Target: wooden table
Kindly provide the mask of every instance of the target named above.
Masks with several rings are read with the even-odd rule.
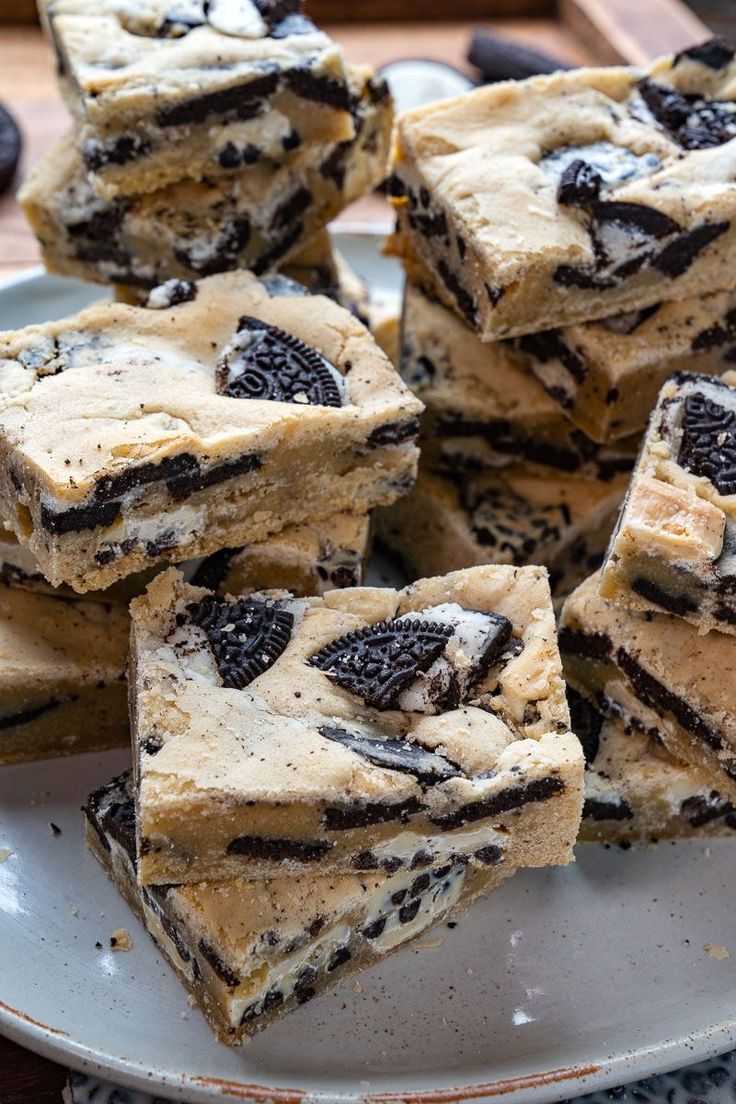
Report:
[[[36,28],[4,26],[0,33],[0,100],[12,108],[22,127],[25,146],[19,181],[70,123],[57,89],[51,52]],[[467,69],[465,56],[471,23],[406,23],[398,22],[390,24],[348,24],[327,28],[342,43],[350,60],[378,65],[406,56],[433,58]],[[569,25],[547,19],[507,19],[474,23],[541,49],[574,65],[601,59],[601,31],[593,17],[600,11],[611,27],[623,0],[562,0],[571,5],[573,17]],[[0,1104],[59,1104],[66,1071],[0,1038]],[[38,249],[11,192],[0,200],[0,280],[39,263]],[[666,26],[661,20],[642,23],[633,39],[623,35],[613,54],[632,51],[631,61],[661,50],[675,49],[703,36],[696,22],[681,14]],[[387,214],[380,201],[370,198],[346,211],[343,219],[386,220]],[[655,4],[671,9],[671,0],[654,0]]]

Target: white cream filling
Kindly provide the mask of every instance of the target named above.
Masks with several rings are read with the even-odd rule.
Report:
[[[457,603],[444,603],[402,616],[398,622],[423,620],[452,626],[453,632],[443,651],[426,672],[420,672],[412,684],[399,697],[398,706],[402,711],[420,713],[433,713],[436,709],[436,703],[442,703],[454,682],[458,682],[461,702],[469,690],[484,655],[498,632],[498,622],[483,612],[464,609]]]
[[[209,0],[207,12],[207,19],[210,25],[222,33],[233,36],[249,38],[261,38],[267,35],[268,29],[258,9],[251,0]]]
[[[463,854],[471,857],[479,849],[492,845],[502,848],[507,844],[507,838],[485,824],[475,828],[431,835],[408,831],[401,832],[396,836],[384,842],[371,846],[371,852],[380,860],[385,857],[398,858],[408,861],[419,851],[427,851],[437,856],[436,862],[447,861],[450,854]]]
[[[183,544],[199,535],[205,527],[207,513],[204,507],[197,508],[184,504],[176,509],[147,517],[139,517],[135,514],[123,516],[112,526],[105,530],[104,544],[116,544],[129,539],[134,539],[144,544],[155,541],[161,536],[172,533],[171,545]],[[123,510],[127,503],[123,498]]]

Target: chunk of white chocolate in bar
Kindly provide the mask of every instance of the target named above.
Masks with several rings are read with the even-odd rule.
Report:
[[[705,782],[731,801],[736,797],[736,712],[732,690],[736,669],[736,637],[712,631],[704,635],[680,617],[662,613],[625,611],[599,595],[600,577],[596,573],[569,596],[561,614],[559,639],[567,682],[605,713],[612,713],[646,731],[654,730],[675,759],[697,770]]]
[[[711,42],[674,57],[661,58],[646,68],[585,68],[487,86],[458,97],[405,112],[399,120],[392,187],[399,224],[391,246],[416,282],[430,282],[437,294],[487,340],[531,333],[736,286],[736,103],[734,96],[736,65],[732,48]]]
[[[686,619],[703,631],[715,630],[736,635],[736,387],[736,377],[729,373],[721,380],[706,376],[680,373],[668,380],[662,388],[604,565],[600,593],[626,608],[638,610],[666,610]]]
[[[187,584],[174,569],[159,576],[134,604],[131,691],[137,782],[139,877],[144,884],[247,876],[416,867],[455,859],[482,865],[495,859],[487,849],[500,828],[514,835],[518,810],[538,802],[541,816],[566,819],[576,834],[583,760],[570,732],[549,590],[544,569],[490,566],[421,581],[403,591],[369,588],[331,592],[320,598],[297,600],[278,590],[225,601]]]
[[[220,1041],[234,1046],[354,972],[375,963],[502,883],[531,855],[556,861],[559,853],[568,851],[567,826],[547,826],[538,806],[528,806],[519,812],[519,840],[497,834],[497,863],[478,867],[458,861],[420,868],[329,876],[301,875],[263,880],[231,880],[179,886],[140,886],[137,881],[133,792],[128,776],[121,777],[90,796],[85,807],[88,844],[199,1005]]]
[[[633,467],[639,437],[629,438],[602,447],[589,438],[573,423],[530,371],[527,355],[506,342],[486,343],[461,319],[416,286],[406,284],[401,335],[401,375],[425,405],[422,451],[424,463],[453,475],[522,462],[547,475],[580,475],[591,479],[612,477]]]
[[[358,132],[352,141],[314,147],[280,167],[267,163],[242,166],[225,177],[200,181],[186,180],[148,194],[104,199],[97,194],[94,183],[74,145],[75,135],[71,132],[54,145],[26,181],[18,197],[40,243],[47,269],[101,283],[115,282],[145,290],[171,278],[192,279],[235,268],[246,268],[263,275],[291,259],[302,268],[308,258],[297,256],[344,207],[382,182],[385,175],[393,109],[384,83],[362,67],[351,70],[351,90]],[[325,262],[316,254],[314,269]]]
[[[127,745],[130,737],[125,678],[129,630],[129,616],[120,605],[76,599],[62,601],[45,595],[25,592],[0,584],[0,765]]]
[[[664,302],[604,319],[570,325],[513,339],[510,343],[559,406],[581,431],[597,442],[609,442],[642,432],[661,386],[670,374],[683,370],[721,374],[736,365],[736,292],[730,290],[674,302]]]
[[[369,541],[369,519],[365,515],[338,514],[315,523],[288,527],[270,538],[239,548],[224,548],[203,559],[180,565],[186,578],[224,594],[233,594],[256,587],[288,589],[298,596],[320,595],[328,590],[361,584]],[[63,597],[76,596],[70,587],[52,587],[41,572],[37,560],[9,531],[0,529],[0,581],[10,587]],[[158,568],[152,568],[118,581],[106,590],[90,593],[88,597],[102,601],[128,604],[132,598],[142,593]]]
[[[152,309],[105,302],[68,319],[0,335],[0,505],[7,524],[36,557],[48,581],[83,591],[103,588],[162,559],[179,561],[259,541],[292,524],[308,524],[342,511],[362,512],[393,500],[410,488],[415,476],[417,416],[421,408],[361,323],[329,299],[304,295],[304,289],[280,276],[260,281],[245,271],[210,277],[198,283],[175,282],[152,296]]]
[[[376,513],[376,530],[379,541],[415,576],[432,575],[488,563],[539,564],[548,567],[553,597],[560,599],[600,565],[628,480],[622,475],[603,482],[562,476],[544,476],[514,465],[497,474],[470,475],[452,480],[431,471],[421,470],[415,487],[399,504]]]
[[[355,133],[348,76],[340,48],[299,13],[300,3],[264,4],[259,33],[226,30],[215,14],[228,0],[208,4],[198,0],[178,7],[187,9],[177,18],[177,5],[169,0],[44,0],[39,6],[42,19],[57,54],[63,92],[76,118],[77,139],[81,153],[101,195],[150,193],[179,180],[228,175],[234,169],[266,159],[277,165],[312,144],[351,140]]]
[[[615,716],[604,717],[585,699],[570,691],[570,705],[574,731],[581,741],[586,757],[585,796],[579,840],[585,842],[653,841],[677,837],[733,835],[736,830],[736,805],[717,791],[696,770],[676,760],[666,749],[655,729],[645,729]]]

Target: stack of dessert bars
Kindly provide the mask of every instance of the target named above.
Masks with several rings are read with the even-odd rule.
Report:
[[[425,404],[419,480],[407,499],[380,515],[380,537],[415,572],[434,573],[489,561],[547,564],[555,596],[561,600],[579,583],[563,612],[561,642],[574,724],[588,761],[582,838],[623,840],[736,829],[736,722],[729,696],[729,667],[736,622],[733,510],[728,496],[736,493],[736,403],[727,372],[736,362],[736,187],[735,50],[716,39],[638,70],[580,70],[498,85],[409,112],[399,118],[390,188],[398,221],[388,249],[403,260],[407,281],[397,363],[405,380]],[[635,463],[635,475],[608,555],[608,540]],[[638,461],[642,431],[668,377]],[[603,575],[588,577],[606,559]]]
[[[406,113],[399,119],[390,187],[398,223],[388,248],[402,259],[407,276],[398,362],[404,379],[425,404],[420,478],[410,497],[384,516],[380,536],[415,572],[428,573],[492,561],[547,564],[559,599],[600,563],[634,463],[642,433],[663,379],[683,366],[718,375],[736,361],[736,282],[733,168],[736,121],[732,100],[736,68],[731,47],[715,41],[654,63],[647,71],[619,68],[578,70],[492,86]]]
[[[121,295],[132,300],[172,278],[190,280],[240,267],[265,275],[287,263],[296,264],[311,290],[337,291],[339,273],[324,228],[345,207],[385,179],[392,122],[392,103],[386,84],[368,68],[346,64],[340,48],[301,12],[301,0],[248,0],[236,4],[223,0],[154,0],[146,4],[91,0],[39,0],[42,22],[55,51],[61,88],[73,117],[72,129],[49,152],[22,188],[20,200],[40,243],[49,270],[117,286]]]

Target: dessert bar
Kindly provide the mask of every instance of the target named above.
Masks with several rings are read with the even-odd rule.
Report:
[[[497,474],[472,475],[455,480],[421,469],[416,485],[408,496],[390,508],[376,512],[376,537],[405,567],[411,576],[433,575],[486,563],[539,564],[548,567],[553,597],[563,597],[601,563],[627,483],[624,475],[605,482],[535,474],[518,467],[510,467]]]
[[[601,594],[629,609],[667,610],[684,618],[701,629],[736,633],[736,393],[728,374],[721,380],[708,376],[680,373],[668,380],[662,388],[607,557],[601,580]]]
[[[42,0],[39,6],[44,25],[56,51],[62,90],[76,119],[76,134],[81,155],[101,195],[152,192],[178,180],[227,175],[260,158],[282,162],[312,144],[349,140],[355,135],[348,78],[340,49],[302,14],[299,0],[274,4],[266,0],[208,0],[127,0]]]
[[[451,473],[482,470],[518,461],[537,466],[540,471],[577,474],[590,478],[610,478],[633,467],[639,440],[637,436],[602,446],[590,439],[561,411],[559,403],[549,396],[529,369],[526,356],[508,343],[483,343],[471,328],[420,288],[406,286],[401,337],[401,375],[426,406],[422,444],[424,461]]]
[[[0,585],[0,765],[126,745],[130,739],[125,678],[130,618],[120,605],[75,599],[64,600]]]
[[[22,187],[19,199],[41,246],[44,261],[49,270],[101,283],[113,282],[146,289],[173,277],[192,279],[235,268],[248,268],[259,274],[270,272],[301,249],[348,204],[380,183],[385,175],[393,110],[385,83],[363,68],[350,70],[356,137],[348,141],[309,149],[280,167],[264,160],[227,177],[185,180],[149,194],[101,198],[74,144],[75,137],[71,132],[53,146]]]
[[[605,718],[585,699],[570,691],[570,704],[573,727],[581,742],[586,756],[585,796],[579,841],[618,842],[632,840],[653,841],[676,837],[730,835],[736,830],[736,805],[713,789],[696,771],[677,761],[666,749],[655,730],[645,730],[614,716]]]
[[[323,598],[294,599],[287,591],[265,591],[226,600],[186,583],[174,568],[158,576],[131,608],[133,622],[130,685],[137,793],[139,874],[142,883],[185,882],[231,877],[428,867],[457,856],[475,865],[494,865],[498,830],[514,835],[520,808],[540,803],[540,816],[563,821],[576,835],[582,779],[582,753],[571,733],[546,572],[538,567],[489,566],[418,582],[403,591],[373,588],[329,591]]]
[[[719,375],[736,365],[736,292],[730,290],[676,302],[666,302],[591,322],[585,322],[512,339],[511,345],[525,357],[525,363],[577,427],[591,439],[605,443],[642,432],[661,386],[668,376],[682,369]]]
[[[659,302],[733,288],[736,284],[736,142],[735,63],[733,49],[715,41],[654,62],[648,69],[621,68],[579,69],[487,86],[458,97],[407,111],[399,121],[391,189],[399,223],[391,248],[402,257],[413,282],[430,282],[436,293],[487,341],[641,309]]]
[[[180,886],[141,886],[137,881],[134,802],[129,776],[120,777],[90,796],[85,807],[88,844],[199,1005],[220,1040],[233,1046],[361,968],[374,964],[450,915],[455,915],[474,899],[498,886],[532,855],[535,861],[547,854],[552,862],[571,858],[566,832],[555,824],[547,826],[538,806],[527,806],[518,813],[518,840],[498,835],[498,863],[477,867],[457,859],[421,868],[324,876],[308,874],[265,880],[233,879],[218,883],[196,883]]]
[[[70,318],[0,335],[0,505],[7,524],[37,558],[43,575],[55,586],[65,582],[78,591],[97,590],[163,559],[180,561],[264,539],[287,525],[309,523],[344,510],[360,513],[390,502],[410,488],[415,477],[419,405],[360,321],[326,297],[308,297],[302,287],[280,276],[259,280],[245,271],[212,276],[197,283],[172,280],[149,293],[145,308],[105,301]]]
[[[732,801],[736,795],[736,712],[732,690],[736,669],[736,638],[715,631],[702,635],[682,618],[663,613],[639,613],[622,610],[599,595],[600,574],[594,574],[567,598],[561,615],[559,641],[567,682],[605,714],[613,714],[647,732],[654,730],[675,759],[695,769],[709,786]]]

